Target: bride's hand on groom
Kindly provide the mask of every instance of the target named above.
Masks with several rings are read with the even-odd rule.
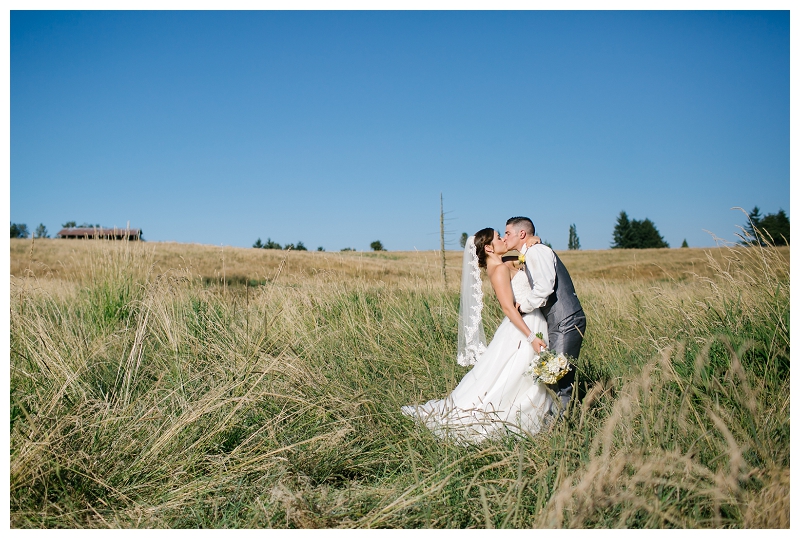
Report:
[[[546,348],[546,344],[543,340],[536,337],[531,343],[536,353],[539,354],[542,350]],[[517,302],[515,302],[515,307],[521,315],[527,314],[520,311],[520,304]]]
[[[534,235],[527,238],[526,241],[527,247],[531,247],[534,245],[541,243],[541,241],[540,237]]]

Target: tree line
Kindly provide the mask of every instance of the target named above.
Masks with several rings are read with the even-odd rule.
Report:
[[[279,243],[273,241],[269,237],[266,242],[267,243],[262,243],[260,237],[259,237],[253,245],[253,248],[270,249],[275,249],[279,250],[283,249],[287,250],[306,251],[308,250],[301,240],[296,244],[289,243],[282,247]],[[316,250],[321,251],[325,250],[321,246]]]
[[[761,215],[758,206],[755,206],[753,210],[748,214],[748,221],[743,228],[745,233],[740,243],[751,245],[765,245],[769,244],[777,246],[789,245],[790,229],[790,221],[784,210],[780,209],[777,213],[773,214]]]
[[[747,245],[772,245],[776,246],[789,245],[790,229],[790,221],[784,210],[780,208],[777,213],[762,215],[756,205],[748,215],[748,222],[744,225],[740,243]],[[630,219],[624,209],[618,216],[612,235],[611,249],[622,249],[668,248],[669,244],[662,236],[653,222],[648,217],[642,220]],[[302,241],[282,245],[268,238],[264,244],[259,237],[253,245],[254,248],[303,251],[308,251]],[[30,231],[25,223],[10,223],[10,238],[30,238]],[[568,250],[580,250],[581,246],[575,223],[569,226]],[[75,221],[69,221],[61,226],[65,228],[103,228],[98,224],[83,223],[78,226]],[[34,238],[50,238],[49,234],[44,224],[40,223],[34,233]],[[386,251],[381,241],[377,240],[370,243],[370,248],[374,251]],[[469,235],[463,231],[460,240],[461,248],[465,247]],[[683,239],[681,247],[688,247],[687,239]],[[341,251],[355,251],[350,247],[344,247]],[[549,242],[543,239],[542,243],[552,248]],[[316,251],[326,251],[321,245]]]
[[[253,245],[253,248],[285,250],[305,251],[309,250],[305,246],[301,240],[296,244],[289,243],[283,246],[278,243],[271,240],[271,238],[267,238],[266,243],[262,243],[260,236]],[[370,243],[370,248],[374,251],[386,251],[381,241],[377,240]],[[354,251],[356,250],[351,247],[346,247],[340,250],[341,252]],[[320,246],[316,249],[319,253],[325,251],[324,247]]]
[[[749,245],[771,245],[776,246],[789,245],[790,229],[790,220],[783,209],[779,209],[777,213],[762,216],[757,205],[748,215],[748,221],[743,227],[744,235],[739,235],[741,239],[740,244]],[[670,246],[660,234],[653,222],[646,218],[642,221],[630,220],[624,210],[618,217],[613,233],[612,248],[666,248]],[[682,248],[688,247],[687,239],[683,239]]]
[[[18,224],[16,223],[10,223],[10,238],[28,238],[30,235],[27,225],[23,223]],[[34,233],[34,238],[50,238],[49,234],[44,224],[40,223]]]
[[[619,215],[612,233],[611,249],[636,249],[669,248],[669,244],[662,236],[653,222],[648,217],[642,220],[630,219],[624,209]],[[748,222],[743,228],[744,234],[740,243],[748,245],[772,245],[776,246],[789,245],[790,224],[789,219],[784,210],[780,209],[777,213],[762,216],[757,205],[748,215]],[[569,226],[568,250],[581,250],[580,242],[575,223]],[[461,247],[464,248],[469,235],[463,231],[460,240]],[[682,249],[689,247],[685,238],[681,245]],[[542,239],[542,243],[552,248],[546,240]]]

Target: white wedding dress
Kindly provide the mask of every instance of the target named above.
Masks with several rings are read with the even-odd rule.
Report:
[[[552,404],[552,399],[545,386],[535,382],[526,374],[536,354],[520,330],[506,317],[499,326],[491,342],[479,358],[471,371],[467,373],[455,389],[445,399],[431,400],[423,404],[402,406],[402,412],[422,422],[438,437],[449,438],[462,443],[479,443],[488,438],[495,438],[505,435],[508,431],[525,434],[534,434],[540,430]],[[546,320],[540,310],[523,315],[523,320],[534,333],[541,332],[546,343],[548,333]],[[521,298],[531,290],[525,271],[518,271],[510,281],[515,298]]]

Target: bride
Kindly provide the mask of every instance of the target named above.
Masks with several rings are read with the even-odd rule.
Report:
[[[539,309],[523,315],[515,308],[515,298],[521,298],[532,290],[526,272],[511,262],[504,262],[502,256],[509,251],[504,240],[492,228],[484,228],[468,239],[464,253],[459,321],[459,344],[457,360],[462,365],[475,365],[446,398],[402,407],[402,412],[422,422],[438,437],[449,438],[462,443],[478,443],[488,438],[496,438],[508,432],[534,434],[540,430],[552,404],[548,390],[525,373],[537,355],[531,343],[539,332],[547,343],[547,323]],[[498,328],[490,344],[486,347],[481,315],[483,303],[480,268],[486,269],[496,296],[506,316]]]

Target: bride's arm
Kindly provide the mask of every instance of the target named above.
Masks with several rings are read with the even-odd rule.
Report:
[[[504,313],[509,319],[523,334],[526,338],[530,336],[532,332],[525,323],[520,313],[515,306],[513,293],[510,281],[510,271],[507,266],[503,264],[495,266],[489,276],[492,285],[499,302]]]

